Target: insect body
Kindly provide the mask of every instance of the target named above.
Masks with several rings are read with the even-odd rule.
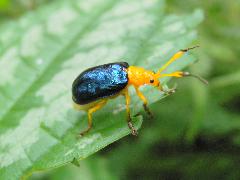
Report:
[[[140,92],[139,87],[143,85],[151,85],[158,88],[159,90],[163,91],[159,78],[167,76],[177,77],[192,76],[196,77],[206,83],[206,81],[198,76],[185,72],[178,71],[170,74],[161,74],[164,69],[174,61],[181,57],[184,53],[191,49],[196,47],[178,51],[163,67],[161,67],[157,73],[152,71],[146,70],[140,67],[131,66],[126,62],[119,62],[106,64],[90,68],[82,72],[74,81],[72,87],[72,97],[76,108],[80,110],[86,110],[88,113],[88,128],[80,134],[82,135],[89,131],[92,126],[92,113],[98,110],[104,106],[110,98],[113,98],[119,95],[124,95],[126,99],[127,122],[130,129],[133,135],[137,135],[137,132],[134,127],[131,121],[130,110],[129,106],[130,104],[130,97],[128,91],[128,86],[133,85],[139,98],[143,101],[143,106],[145,111],[151,116],[152,115],[147,105],[148,102],[144,95]]]
[[[111,63],[91,68],[86,70],[79,75],[76,79],[73,84],[73,99],[75,103],[82,105],[91,103],[96,101],[102,99],[116,95],[126,87],[128,83],[128,79],[127,68],[129,67],[128,63],[124,62],[120,62],[118,63]]]

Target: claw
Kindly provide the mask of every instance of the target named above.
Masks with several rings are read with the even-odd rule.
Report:
[[[167,95],[170,95],[176,92],[177,87],[175,85],[175,87],[165,90],[162,91]]]
[[[199,45],[196,46],[184,49],[179,50],[183,52],[188,52],[190,50],[200,47]]]
[[[132,135],[137,136],[138,134],[137,130],[136,130],[131,122],[128,122],[128,127],[130,128]]]
[[[81,137],[83,136],[90,131],[91,127],[89,127],[85,130],[83,131],[78,135]]]

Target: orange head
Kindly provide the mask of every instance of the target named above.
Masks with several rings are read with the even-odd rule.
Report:
[[[173,62],[179,58],[186,52],[190,49],[193,49],[191,48],[190,48],[186,50],[182,50],[178,52],[164,65],[159,69],[157,73],[155,73],[152,71],[145,70],[144,68],[132,66],[129,66],[128,71],[128,77],[129,81],[128,83],[135,86],[136,87],[138,87],[142,85],[152,85],[159,88],[160,90],[162,89],[160,83],[159,78],[165,76],[169,76],[165,74],[166,75],[164,75],[160,73],[165,69]],[[172,76],[178,77],[182,77],[182,76],[181,72],[174,72],[177,73]]]
[[[159,73],[156,73],[152,71],[146,70],[144,68],[132,66],[129,66],[128,71],[128,77],[129,81],[128,83],[137,87],[141,86],[142,85],[150,85],[161,88],[159,79],[160,75]]]

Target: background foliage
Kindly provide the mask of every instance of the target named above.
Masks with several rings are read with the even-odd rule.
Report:
[[[202,47],[196,51],[199,61],[190,67],[190,71],[201,75],[208,79],[210,83],[207,87],[194,80],[184,79],[171,81],[170,86],[178,82],[178,90],[176,94],[156,102],[150,106],[155,116],[154,120],[149,120],[144,114],[142,127],[139,131],[139,138],[129,136],[115,142],[99,152],[80,162],[80,167],[74,166],[79,163],[71,156],[65,159],[59,156],[64,152],[68,151],[65,146],[61,148],[57,147],[49,152],[41,152],[47,156],[39,161],[37,149],[44,146],[67,145],[68,149],[77,142],[71,141],[76,133],[84,126],[82,121],[77,123],[77,119],[86,115],[69,111],[67,117],[73,120],[71,124],[49,124],[54,129],[52,135],[61,142],[46,141],[47,137],[42,135],[42,140],[29,150],[29,142],[23,137],[18,138],[19,131],[9,135],[4,134],[10,128],[18,126],[17,120],[13,122],[7,121],[16,117],[25,117],[20,113],[29,111],[29,107],[46,107],[41,98],[35,96],[41,87],[47,87],[48,79],[54,79],[54,88],[61,79],[52,78],[56,72],[65,75],[70,70],[69,81],[79,72],[79,68],[72,69],[76,64],[67,64],[63,67],[56,63],[46,70],[44,76],[29,91],[27,87],[33,83],[27,80],[38,76],[39,69],[30,72],[23,68],[12,72],[5,68],[11,66],[10,62],[0,65],[1,82],[13,82],[6,73],[25,74],[19,83],[10,88],[14,90],[19,89],[14,95],[25,93],[24,98],[15,106],[14,111],[9,111],[7,116],[2,117],[0,123],[1,143],[0,155],[6,161],[6,152],[13,149],[18,150],[12,152],[6,162],[12,161],[14,153],[27,154],[32,161],[33,166],[24,167],[27,163],[15,163],[14,170],[18,169],[18,178],[24,172],[31,170],[51,167],[72,161],[75,165],[69,165],[47,172],[34,174],[30,179],[99,179],[131,179],[135,178],[146,179],[166,178],[179,179],[207,178],[236,179],[240,178],[239,168],[240,140],[239,136],[240,120],[240,62],[238,58],[240,54],[239,39],[240,1],[194,1],[188,0],[184,3],[174,0],[165,2],[159,1],[161,9],[150,7],[149,11],[140,8],[139,12],[150,18],[146,21],[153,23],[151,25],[136,21],[138,25],[145,25],[135,33],[137,29],[128,30],[127,36],[116,43],[114,36],[107,45],[105,39],[94,47],[91,43],[81,47],[83,39],[79,42],[70,43],[75,36],[72,32],[76,34],[82,30],[77,22],[81,23],[84,18],[85,34],[89,31],[98,32],[98,27],[105,24],[108,19],[95,19],[100,13],[109,12],[102,5],[93,16],[90,10],[80,14],[77,20],[73,19],[72,25],[56,38],[50,35],[45,39],[41,39],[46,46],[34,47],[40,40],[32,41],[33,48],[28,45],[25,49],[17,43],[17,39],[24,39],[23,33],[27,36],[25,41],[29,42],[28,32],[39,32],[38,25],[32,30],[33,25],[41,24],[46,21],[52,22],[48,18],[51,13],[56,13],[56,7],[73,7],[66,1],[43,1],[33,6],[28,6],[22,1],[17,2],[22,4],[21,8],[16,8],[16,2],[5,0],[0,5],[2,24],[0,28],[2,40],[0,44],[1,59],[3,63],[5,54],[10,47],[22,48],[21,52],[25,53],[23,57],[28,66],[32,67],[31,61],[44,52],[51,62],[53,58],[49,54],[49,48],[53,53],[61,52],[62,48],[55,44],[65,44],[68,51],[57,56],[57,62],[62,62],[80,51],[89,59],[108,57],[102,62],[118,58],[123,58],[136,65],[140,65],[150,68],[164,63],[160,60],[166,60],[178,49],[189,45],[196,37],[192,30],[202,18],[199,10],[192,14],[193,9],[200,8],[204,10],[205,16],[204,20],[198,27],[198,42],[194,41]],[[107,112],[115,105],[124,101],[118,100],[113,102],[95,116],[96,130],[93,134],[92,144],[97,146],[89,146],[84,157],[127,134],[128,130],[124,121],[125,116],[123,111],[118,115],[105,118]],[[67,110],[70,106],[56,102],[67,102],[68,83],[54,95],[50,93],[53,103],[53,109],[44,114],[45,119],[59,118],[65,113],[61,114],[55,109],[63,109]],[[99,55],[100,49],[110,45],[113,52],[116,47],[125,47],[130,50],[127,54],[112,53],[108,56]],[[7,102],[0,99],[1,110],[8,107],[7,103],[16,102],[12,92],[1,88],[1,94],[8,98]],[[175,26],[174,34],[163,34],[163,29],[174,24],[182,21],[188,33],[183,32],[181,27]],[[173,39],[174,46],[161,55],[157,47],[155,53],[151,50],[160,45],[161,49],[169,39]],[[190,56],[168,69],[169,71],[183,67],[191,61]],[[159,94],[154,94],[148,89],[143,89],[152,102],[160,99]],[[9,168],[0,170],[0,178],[10,174],[13,166]],[[32,115],[26,118],[29,122],[36,122],[36,112],[31,109]],[[131,24],[134,18],[139,19],[136,12],[128,14]],[[154,25],[155,31],[148,43],[144,43],[154,31],[150,31]],[[134,102],[133,112],[138,112],[139,106]],[[97,131],[105,135],[98,141]],[[16,32],[16,28],[19,32],[7,36],[6,32]],[[44,125],[40,127],[49,133],[49,129]],[[26,142],[16,146],[19,139]],[[120,24],[118,18],[111,22]],[[80,43],[80,48],[73,48],[77,43]],[[99,28],[100,32],[109,30]],[[91,48],[95,48],[97,52],[92,52]],[[135,121],[140,125],[141,119]],[[131,7],[127,2],[123,2],[127,6]],[[23,90],[22,87],[26,87],[28,91]],[[28,152],[22,152],[25,148]],[[138,46],[144,44],[143,48]],[[39,15],[37,19],[35,14]],[[102,123],[101,119],[105,119]]]

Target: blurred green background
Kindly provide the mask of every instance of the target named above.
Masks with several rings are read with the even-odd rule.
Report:
[[[170,85],[178,84],[178,88],[177,93],[150,106],[155,116],[153,120],[144,117],[144,121],[138,137],[137,138],[129,136],[122,139],[112,144],[89,158],[80,162],[80,168],[74,165],[70,165],[46,172],[42,173],[36,173],[29,179],[204,179],[240,179],[240,63],[240,22],[240,0],[231,0],[227,1],[221,0],[202,1],[194,0],[179,1],[175,0],[167,0],[167,11],[176,14],[180,14],[191,13],[193,9],[199,8],[204,10],[205,18],[198,28],[199,36],[198,34],[200,48],[195,51],[199,60],[197,63],[190,67],[189,71],[199,74],[209,80],[209,86],[206,86],[195,80],[190,79],[172,80]],[[45,0],[11,0],[0,0],[0,23],[15,19],[25,13],[51,1]]]

